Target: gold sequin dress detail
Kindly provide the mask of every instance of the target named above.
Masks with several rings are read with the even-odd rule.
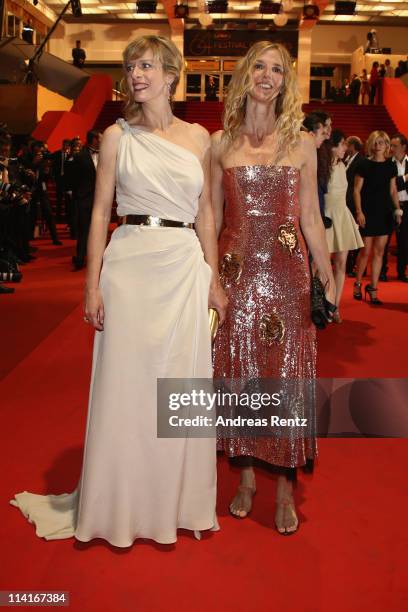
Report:
[[[225,323],[219,330],[214,347],[214,373],[216,378],[241,379],[249,380],[271,378],[287,381],[315,380],[316,367],[316,345],[315,328],[310,317],[310,278],[307,249],[300,227],[299,189],[300,185],[300,170],[289,166],[257,165],[232,167],[224,171],[225,215],[219,246],[221,279],[229,297],[229,306]],[[270,436],[220,439],[219,444],[229,457],[250,456],[287,469],[302,466],[314,459],[316,452],[316,439],[309,427],[302,436],[297,433],[278,434]],[[297,397],[296,416],[314,421],[315,417],[314,383]]]

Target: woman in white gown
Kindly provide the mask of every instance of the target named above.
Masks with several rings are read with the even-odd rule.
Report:
[[[169,100],[176,88],[182,66],[181,55],[173,43],[163,37],[145,36],[131,43],[124,52],[127,96],[126,117],[107,129],[103,137],[98,164],[96,192],[88,248],[85,319],[96,327],[87,430],[82,473],[75,493],[58,496],[43,496],[22,492],[12,501],[35,526],[37,534],[50,540],[74,536],[82,542],[101,537],[118,547],[128,547],[137,538],[147,538],[166,544],[176,542],[178,527],[193,531],[217,529],[216,508],[216,451],[214,438],[156,438],[157,412],[157,378],[210,378],[212,374],[208,307],[214,307],[224,321],[226,300],[218,278],[216,234],[209,192],[209,135],[201,126],[189,124],[173,117]],[[119,214],[125,221],[114,233],[105,251],[106,239],[115,187]]]
[[[344,133],[339,130],[333,130],[330,140],[332,155],[332,164],[325,201],[325,215],[332,220],[332,226],[326,230],[326,235],[329,251],[333,255],[334,271],[334,276],[336,287],[336,296],[335,303],[337,308],[332,320],[338,323],[342,322],[339,309],[345,280],[347,256],[349,251],[361,248],[363,243],[357,224],[346,204],[347,183],[346,168],[343,161],[347,146]]]

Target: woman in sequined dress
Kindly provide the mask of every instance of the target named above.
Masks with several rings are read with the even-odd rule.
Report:
[[[248,380],[274,378],[280,381],[314,379],[316,358],[315,330],[310,317],[310,280],[307,248],[311,253],[321,279],[326,285],[326,298],[334,302],[334,283],[317,195],[316,170],[316,148],[311,136],[301,131],[302,118],[301,102],[289,54],[281,45],[259,41],[239,63],[232,78],[225,108],[224,129],[212,136],[212,186],[217,228],[221,232],[219,247],[221,276],[229,297],[229,307],[225,323],[219,330],[214,349],[215,377]],[[296,531],[298,523],[293,496],[293,484],[297,467],[312,462],[316,454],[315,435],[310,434],[261,437],[223,438],[222,450],[241,465],[241,481],[236,495],[230,505],[231,514],[242,519],[250,512],[255,489],[254,463],[261,461],[278,470],[275,523],[279,532],[286,535]],[[297,415],[314,419],[314,393],[312,385],[297,406]]]

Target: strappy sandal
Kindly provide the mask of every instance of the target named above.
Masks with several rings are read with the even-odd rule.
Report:
[[[353,293],[353,297],[355,300],[362,301],[362,289],[361,291],[362,283],[360,282],[354,282]]]

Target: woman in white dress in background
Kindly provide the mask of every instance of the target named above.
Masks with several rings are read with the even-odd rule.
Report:
[[[127,101],[124,120],[120,120],[105,131],[100,151],[95,198],[88,248],[85,317],[96,329],[88,419],[82,474],[77,490],[70,495],[44,496],[22,493],[13,502],[37,528],[37,535],[52,539],[74,536],[81,541],[102,538],[119,547],[129,547],[136,538],[147,538],[163,544],[176,542],[178,527],[194,531],[216,529],[216,459],[215,438],[157,438],[156,428],[157,416],[156,387],[158,378],[212,378],[208,306],[217,309],[221,323],[225,316],[226,298],[219,282],[215,226],[209,192],[209,136],[204,128],[181,121],[172,114],[170,99],[176,88],[182,68],[182,57],[173,43],[162,37],[145,35],[132,42],[124,52]],[[119,216],[124,217],[122,225],[116,229],[106,250],[106,240],[115,188]]]
[[[337,309],[333,316],[333,322],[342,323],[339,309],[345,280],[347,256],[349,251],[361,248],[363,243],[357,224],[346,204],[347,183],[346,168],[343,161],[347,146],[344,133],[339,130],[333,130],[330,140],[332,155],[330,177],[327,192],[325,196],[325,215],[332,220],[332,226],[326,230],[326,235],[329,251],[333,255],[334,275],[336,290],[335,304]]]

